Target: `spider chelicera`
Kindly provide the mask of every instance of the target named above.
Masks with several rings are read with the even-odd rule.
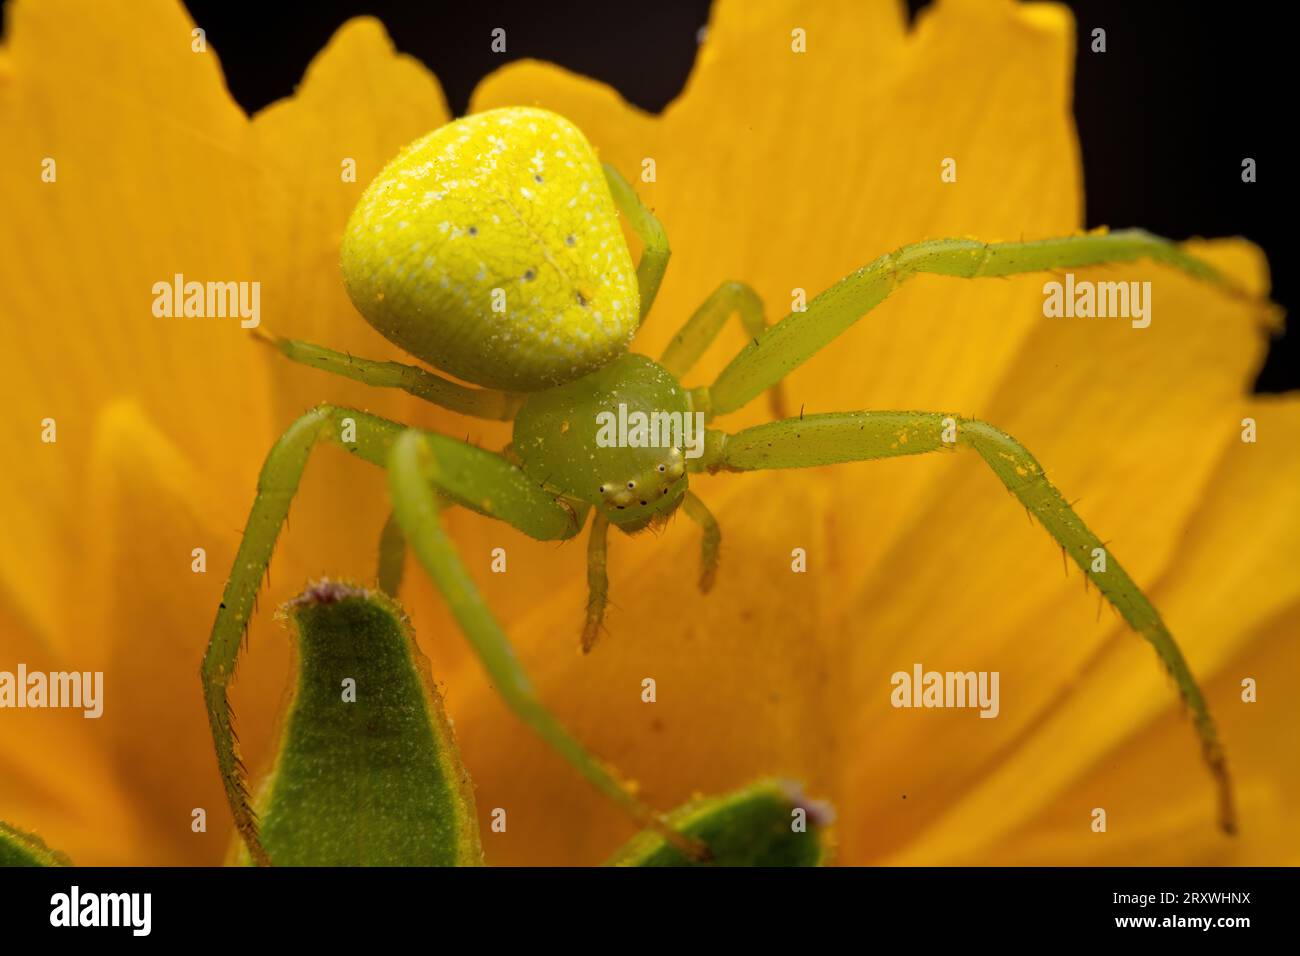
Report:
[[[348,408],[322,404],[291,424],[270,451],[205,655],[201,674],[218,761],[236,824],[255,862],[270,862],[259,843],[226,695],[257,593],[310,453],[318,442],[333,441],[389,473],[393,514],[380,539],[380,584],[394,585],[408,543],[439,589],[498,690],[514,712],[602,791],[644,823],[662,829],[660,820],[545,709],[442,526],[440,509],[458,504],[543,541],[572,538],[590,519],[585,650],[598,634],[607,598],[606,541],[610,527],[631,533],[656,525],[680,508],[703,529],[701,589],[714,582],[721,530],[707,508],[687,487],[690,473],[808,467],[967,448],[977,453],[1131,626],[1152,644],[1191,712],[1206,761],[1217,783],[1220,826],[1231,832],[1234,816],[1226,759],[1207,705],[1175,641],[1151,603],[1050,482],[1026,448],[991,424],[940,411],[858,411],[783,418],[780,381],[918,272],[972,278],[1149,259],[1240,295],[1222,275],[1167,241],[1137,230],[1002,244],[945,238],[903,246],[856,271],[770,327],[757,294],[743,282],[724,282],[685,323],[657,362],[627,350],[653,302],[671,254],[663,227],[614,168],[601,167],[582,133],[562,117],[540,109],[508,108],[456,120],[410,145],[369,185],[349,221],[341,249],[344,282],[357,309],[380,333],[415,357],[475,387],[463,385],[416,366],[360,359],[312,344],[274,338],[272,344],[294,361],[380,387],[395,388],[466,415],[513,422],[513,443],[499,454]],[[736,410],[767,391],[777,420],[731,434],[710,428],[692,457],[679,445],[597,442],[598,417],[619,408],[646,416],[719,416]],[[710,385],[686,388],[680,382],[735,313],[751,340]],[[644,247],[635,271],[618,219],[620,209]]]

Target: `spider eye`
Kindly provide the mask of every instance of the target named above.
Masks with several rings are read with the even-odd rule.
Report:
[[[666,465],[661,463],[657,467],[658,472],[663,473],[666,471]]]
[[[635,481],[627,481],[627,489],[635,489],[636,485]]]
[[[647,501],[643,500],[641,500],[639,505],[643,506],[647,505]]]
[[[603,494],[606,492],[607,488],[606,484],[602,484],[599,488],[599,492]]]

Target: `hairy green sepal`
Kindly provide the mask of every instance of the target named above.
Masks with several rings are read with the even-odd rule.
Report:
[[[0,820],[0,867],[37,867],[68,866],[72,864],[65,855],[51,849],[37,836],[20,830]]]
[[[651,830],[641,832],[606,861],[608,866],[664,867],[675,866],[750,866],[767,867],[818,866],[827,862],[827,830],[831,813],[825,805],[804,799],[798,787],[786,781],[765,780],[726,795],[701,799],[684,805],[668,815],[667,822],[678,831],[703,842],[710,849],[711,859],[694,862]]]
[[[314,585],[283,609],[296,643],[296,685],[291,693],[278,757],[258,802],[262,842],[275,865],[358,866],[430,866],[481,865],[482,856],[470,780],[461,761],[427,662],[415,644],[409,624],[399,606],[380,592],[329,582]]]

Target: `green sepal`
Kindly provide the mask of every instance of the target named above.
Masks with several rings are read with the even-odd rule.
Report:
[[[770,778],[725,795],[694,800],[669,814],[666,819],[672,828],[703,843],[710,850],[711,858],[695,862],[652,831],[643,831],[617,851],[604,865],[652,867],[685,866],[744,866],[779,867],[824,865],[829,859],[829,827],[834,817],[828,805],[806,799],[797,784]]]
[[[274,865],[358,866],[450,866],[483,865],[471,780],[462,763],[426,658],[417,649],[410,625],[399,605],[381,592],[323,580],[281,609],[295,643],[296,684],[290,695],[275,765],[257,800],[261,839]],[[345,700],[347,680],[354,681],[354,700]]]
[[[46,867],[71,866],[71,861],[67,856],[50,848],[36,835],[22,831],[0,820],[0,867]]]

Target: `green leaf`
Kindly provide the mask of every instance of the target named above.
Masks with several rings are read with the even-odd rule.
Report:
[[[71,861],[62,853],[52,850],[37,836],[17,829],[4,821],[0,821],[0,867],[38,867],[71,866]]]
[[[381,592],[323,580],[282,609],[295,639],[297,682],[290,699],[277,761],[258,802],[261,838],[274,865],[375,866],[481,865],[482,858],[471,782],[461,760],[426,660],[416,647],[410,625],[398,604]]]
[[[669,814],[666,820],[673,828],[704,843],[710,850],[711,859],[694,862],[653,831],[644,831],[622,847],[605,865],[612,866],[756,866],[773,867],[822,865],[828,859],[827,830],[834,816],[828,805],[806,799],[796,784],[770,778],[724,796],[701,799],[687,804]]]

